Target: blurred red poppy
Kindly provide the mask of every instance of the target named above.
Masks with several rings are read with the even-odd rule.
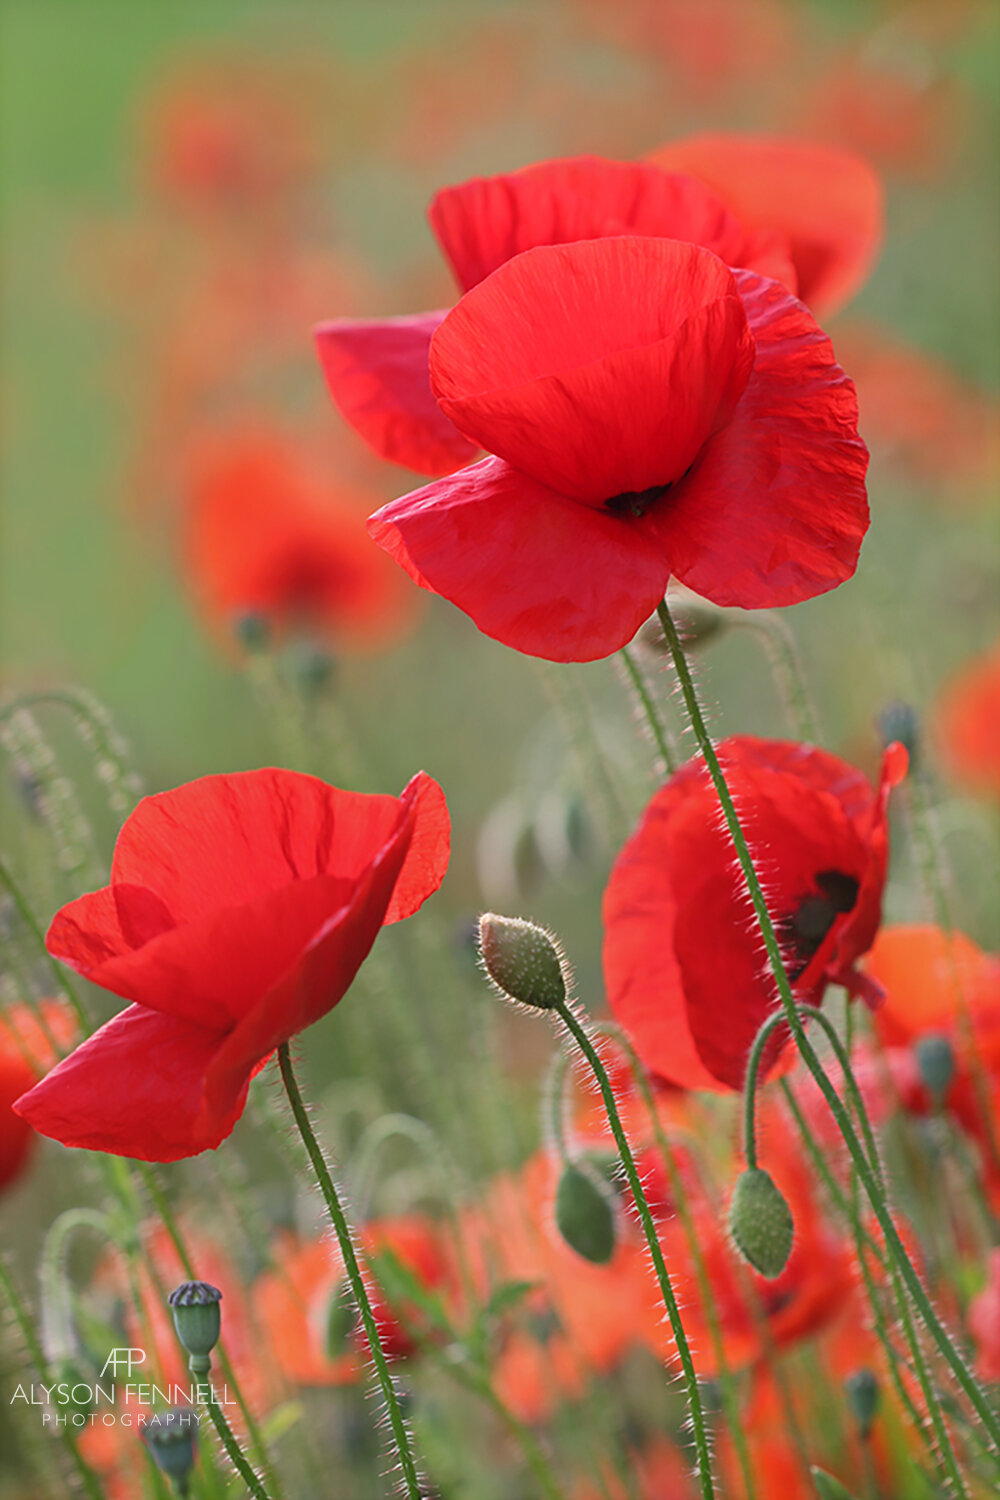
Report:
[[[17,1102],[16,1111],[40,1132],[68,1144],[149,1160],[175,1160],[221,1144],[243,1111],[251,1078],[277,1046],[327,1013],[343,997],[383,925],[410,916],[441,883],[450,851],[448,816],[440,786],[420,772],[398,797],[346,793],[308,775],[268,769],[204,778],[142,801],[120,831],[110,885],[69,904],[56,915],[47,937],[48,950],[93,982],[134,1002],[98,1031]]]
[[[183,545],[186,570],[201,610],[214,627],[231,638],[234,625],[241,615],[260,614],[278,636],[297,629],[321,634],[339,648],[372,648],[388,642],[412,616],[411,591],[405,588],[397,570],[371,545],[363,523],[372,503],[370,495],[343,487],[319,486],[298,446],[278,431],[264,428],[237,432],[199,447],[189,465],[188,504]]]
[[[275,1246],[274,1267],[263,1274],[255,1284],[253,1296],[258,1318],[268,1337],[273,1360],[290,1381],[305,1385],[349,1385],[364,1379],[368,1352],[363,1330],[359,1327],[337,1246],[328,1236],[303,1243],[287,1235]],[[390,1251],[425,1289],[441,1289],[448,1281],[452,1272],[441,1238],[432,1222],[416,1213],[371,1221],[358,1236],[367,1254]],[[375,1285],[369,1286],[383,1347],[392,1359],[412,1356],[416,1347],[405,1326],[422,1320],[418,1308],[393,1309]]]
[[[982,1380],[992,1382],[1000,1382],[1000,1249],[993,1249],[989,1255],[986,1286],[970,1301],[967,1318],[969,1330],[976,1346],[976,1370]]]
[[[688,763],[657,792],[615,865],[604,897],[604,972],[609,1002],[651,1074],[684,1087],[721,1090],[742,1088],[748,1054],[759,1027],[778,1002],[709,773],[701,760]],[[896,744],[886,752],[877,791],[858,770],[829,753],[809,746],[742,736],[723,741],[718,750],[764,889],[795,992],[802,1002],[817,1005],[831,981],[871,1000],[877,991],[854,966],[872,944],[877,930],[888,857],[887,803],[890,789],[906,774],[906,752]],[[788,1036],[781,1026],[764,1054],[762,1076],[774,1065]]]
[[[990,650],[967,665],[949,684],[939,704],[939,736],[943,755],[956,779],[979,791],[1000,797],[1000,642]]]
[[[651,165],[586,156],[541,162],[509,174],[477,179],[441,189],[428,208],[431,226],[461,290],[466,292],[515,255],[532,248],[627,234],[670,238],[703,245],[726,262],[784,282],[794,293],[795,276],[783,237],[766,229],[746,231],[705,183]],[[372,320],[339,319],[317,328],[317,346],[330,391],[343,416],[380,456],[430,476],[450,473],[477,456],[479,440],[462,433],[434,399],[427,369],[431,339],[447,312],[440,310],[412,316]]]
[[[35,1012],[21,1003],[0,1011],[0,1191],[16,1180],[28,1165],[35,1138],[31,1125],[12,1110],[14,1103],[46,1070],[54,1065],[61,1049],[71,1046],[75,1027],[67,1008],[59,1002],[43,1000]]]
[[[785,238],[798,281],[798,296],[826,316],[851,298],[867,278],[880,252],[884,229],[883,189],[875,171],[862,157],[844,149],[791,138],[708,133],[672,143],[650,153],[649,159],[666,170],[690,173],[708,183],[747,228],[781,233]]]
[[[458,604],[484,633],[528,654],[555,660],[590,660],[610,654],[629,641],[661,599],[671,574],[718,604],[754,608],[792,603],[833,588],[853,572],[868,519],[864,480],[868,452],[857,434],[855,393],[811,315],[784,288],[749,271],[732,272],[709,250],[671,240],[623,236],[531,250],[508,261],[462,298],[433,336],[430,377],[441,408],[465,434],[498,455],[386,505],[369,522],[370,533],[420,585]]]

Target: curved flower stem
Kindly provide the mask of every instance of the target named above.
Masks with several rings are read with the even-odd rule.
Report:
[[[39,1375],[48,1375],[48,1367],[32,1319],[2,1256],[0,1256],[0,1288],[11,1311],[32,1363]],[[104,1500],[104,1489],[100,1480],[80,1453],[75,1432],[68,1423],[57,1429],[81,1484],[90,1500]]]
[[[622,1028],[615,1024],[603,1024],[595,1029],[615,1042],[625,1053],[651,1123],[654,1139],[667,1170],[672,1194],[692,1258],[701,1302],[709,1330],[718,1378],[723,1409],[740,1467],[746,1500],[755,1500],[756,1489],[732,1371],[729,1363],[707,1267],[683,1181],[672,1146],[660,1119],[648,1080],[631,1042]]]
[[[869,1164],[845,1106],[830,1081],[805,1030],[783,962],[780,947],[736,809],[702,713],[687,661],[666,601],[662,601],[657,611],[671,652],[691,724],[717,794],[757,920],[786,1020],[801,1056],[823,1094],[844,1139],[884,1237],[888,1256],[897,1262],[909,1292],[926,1327],[996,1447],[1000,1449],[1000,1422],[964,1359],[935,1312],[890,1215],[884,1194]]]
[[[677,755],[670,741],[668,732],[660,715],[641,669],[627,645],[619,653],[655,743],[665,774],[671,775],[679,768]]]
[[[564,1491],[560,1488],[547,1459],[532,1431],[506,1404],[494,1389],[490,1377],[466,1369],[462,1366],[443,1361],[456,1380],[472,1393],[476,1393],[488,1405],[519,1447],[527,1464],[539,1485],[539,1493],[547,1500],[565,1500]]]
[[[941,1461],[954,1494],[963,1497],[967,1495],[947,1427],[913,1323],[897,1263],[890,1254],[887,1267],[914,1367],[940,1451]],[[861,1130],[872,1169],[884,1192],[884,1182],[877,1145],[846,1049],[829,1017],[817,1007],[803,1004],[798,1007],[799,1014],[810,1019],[824,1030],[841,1070]],[[763,1023],[755,1040],[747,1073],[744,1148],[748,1167],[756,1167],[754,1101],[760,1060],[767,1041],[777,1026],[786,1020],[779,1010]],[[849,1207],[849,1218],[859,1258],[864,1256],[864,1238],[856,1189],[857,1173],[852,1170],[852,1189]]]
[[[756,635],[763,641],[774,679],[790,723],[796,736],[814,744],[819,742],[819,726],[793,633],[779,615],[770,611],[754,611],[734,617],[733,622],[738,627]]]
[[[407,1493],[411,1500],[421,1500],[421,1490],[410,1442],[385,1354],[381,1344],[377,1326],[353,1244],[351,1232],[323,1154],[313,1130],[293,1071],[288,1043],[283,1043],[278,1050],[280,1071],[295,1122],[310,1160],[331,1218],[352,1290],[364,1327],[369,1347],[385,1402]]]
[[[564,1001],[555,1009],[589,1064],[599,1088],[610,1125],[640,1217],[663,1300],[677,1347],[685,1382],[698,1465],[698,1480],[703,1500],[714,1500],[714,1488],[707,1431],[698,1380],[675,1294],[671,1284],[654,1223],[617,1107],[607,1072],[586,1030],[568,1004]]]

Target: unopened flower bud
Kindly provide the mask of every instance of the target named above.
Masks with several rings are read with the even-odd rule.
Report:
[[[940,1103],[954,1078],[955,1064],[953,1048],[949,1038],[939,1032],[922,1036],[915,1045],[915,1056],[922,1081],[936,1103]]]
[[[190,1409],[174,1408],[150,1417],[142,1426],[142,1436],[157,1467],[172,1480],[178,1494],[183,1497],[189,1494],[188,1480],[195,1461],[195,1440],[198,1420]]]
[[[920,721],[914,707],[902,701],[893,701],[886,705],[876,717],[876,726],[883,745],[887,746],[895,742],[901,743],[907,751],[910,758],[911,767],[916,768],[919,758],[921,735]]]
[[[867,1440],[871,1433],[878,1407],[880,1393],[877,1379],[873,1371],[866,1367],[861,1367],[849,1375],[845,1381],[845,1392],[857,1425],[859,1435],[863,1441]]]
[[[855,1500],[855,1498],[839,1480],[817,1466],[812,1466],[811,1473],[819,1500]]]
[[[562,1172],[557,1189],[555,1209],[556,1223],[563,1240],[581,1257],[594,1264],[608,1264],[615,1250],[615,1214],[611,1192],[597,1173],[581,1165],[567,1164]]]
[[[235,615],[232,621],[233,632],[239,644],[248,652],[258,654],[268,650],[271,643],[271,627],[267,616],[259,611],[247,610]]]
[[[762,1275],[770,1279],[778,1278],[786,1264],[793,1244],[794,1222],[788,1204],[769,1173],[759,1168],[749,1168],[740,1175],[733,1193],[729,1214],[729,1228],[736,1246],[745,1259]]]
[[[221,1290],[205,1282],[188,1281],[175,1288],[168,1299],[178,1337],[190,1356],[190,1367],[193,1373],[207,1373],[210,1366],[209,1357],[219,1338],[221,1327]]]
[[[490,979],[503,994],[520,1003],[539,1009],[556,1009],[566,1001],[566,976],[563,957],[554,938],[542,928],[528,921],[486,913],[479,920],[479,946],[483,964]]]

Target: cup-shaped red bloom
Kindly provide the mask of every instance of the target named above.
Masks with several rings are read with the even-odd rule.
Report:
[[[686,764],[655,795],[615,865],[604,897],[604,970],[609,1002],[649,1072],[682,1087],[721,1090],[742,1088],[748,1055],[758,1028],[779,1003],[713,787],[703,762]],[[827,983],[835,982],[873,1002],[878,993],[854,967],[877,935],[888,855],[887,803],[890,790],[905,774],[907,755],[899,744],[887,749],[877,790],[857,770],[831,754],[809,746],[740,736],[721,743],[719,753],[761,880],[796,995],[804,1003],[820,1005]],[[779,1027],[764,1060],[764,1074],[773,1066],[788,1034]]]
[[[695,178],[650,164],[584,156],[544,161],[511,173],[471,180],[439,190],[429,208],[430,225],[462,291],[468,291],[511,258],[533,248],[624,235],[663,237],[705,246],[728,265],[752,269],[796,291],[796,279],[785,237],[764,227],[747,230],[710,187]],[[441,311],[377,320],[338,319],[317,328],[317,347],[330,392],[342,415],[380,456],[430,476],[448,473],[476,458],[479,442],[459,429],[434,399],[428,376],[429,342],[447,313]]]
[[[825,316],[842,306],[865,281],[881,249],[884,223],[883,190],[877,174],[864,158],[840,147],[778,136],[746,136],[734,133],[707,133],[674,142],[650,153],[649,160],[667,171],[691,174],[712,187],[749,233],[770,231],[782,240],[794,268],[798,296]]]
[[[857,434],[855,393],[812,315],[780,285],[748,271],[732,272],[708,250],[673,240],[623,236],[527,251],[502,265],[464,297],[433,336],[430,377],[441,408],[465,434],[497,455],[384,506],[369,522],[370,533],[420,585],[457,603],[486,634],[528,654],[555,660],[592,660],[626,644],[659,602],[672,575],[717,604],[755,608],[790,604],[833,588],[853,572],[869,518],[864,481],[868,452]]]
[[[408,917],[438,888],[449,854],[449,822],[442,791],[422,772],[397,797],[347,793],[312,777],[274,768],[232,775],[210,776],[142,801],[124,825],[116,846],[110,885],[69,904],[56,915],[47,937],[49,951],[93,982],[133,1002],[67,1057],[14,1107],[35,1129],[64,1143],[147,1160],[175,1160],[221,1144],[243,1111],[250,1080],[279,1045],[326,1014],[345,994],[383,925]]]

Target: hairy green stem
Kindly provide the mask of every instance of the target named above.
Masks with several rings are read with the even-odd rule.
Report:
[[[671,652],[690,721],[717,794],[750,898],[786,1019],[799,1052],[823,1094],[844,1139],[884,1237],[888,1255],[898,1263],[902,1276],[924,1323],[996,1447],[1000,1448],[1000,1422],[970,1369],[933,1308],[890,1215],[884,1195],[870,1167],[846,1109],[825,1072],[800,1017],[773,924],[736,809],[702,713],[687,661],[666,601],[658,605],[658,614]]]
[[[336,1234],[345,1268],[364,1327],[379,1384],[384,1398],[409,1500],[421,1500],[421,1490],[410,1442],[370,1301],[354,1247],[350,1228],[325,1159],[314,1132],[294,1074],[288,1042],[278,1048],[280,1071],[295,1122],[310,1160]]]
[[[697,1457],[698,1480],[703,1500],[712,1500],[715,1495],[707,1430],[698,1379],[676,1297],[670,1280],[652,1216],[625,1132],[606,1070],[584,1027],[565,1000],[556,1011],[589,1064],[599,1088],[607,1116],[640,1218],[682,1367]]]
[[[627,645],[619,653],[656,746],[665,774],[669,776],[677,770],[679,762],[675,751],[670,742],[668,732],[660,715],[641,668]]]

